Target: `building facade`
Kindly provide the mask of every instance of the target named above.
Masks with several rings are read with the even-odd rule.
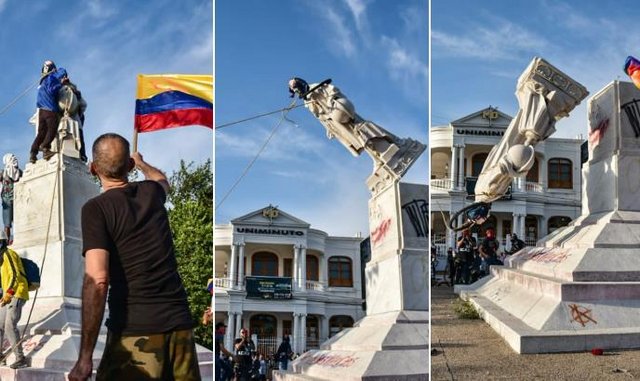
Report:
[[[266,355],[273,354],[284,336],[290,336],[293,352],[300,353],[315,347],[344,328],[352,327],[354,323],[364,316],[363,309],[360,244],[363,238],[353,237],[333,237],[322,231],[311,228],[310,224],[276,208],[269,206],[233,220],[228,224],[215,226],[215,321],[227,323],[226,348],[230,349],[241,327],[247,328],[258,346],[258,350]]]
[[[516,178],[506,196],[493,203],[489,220],[481,228],[475,227],[473,233],[483,236],[486,227],[493,227],[502,243],[501,248],[510,247],[508,237],[514,232],[529,245],[534,246],[537,240],[549,234],[559,227],[564,226],[580,215],[581,185],[581,139],[550,138],[535,146],[536,161],[526,178]],[[500,141],[512,118],[494,108],[489,107],[452,122],[448,125],[432,127],[430,131],[431,153],[431,185],[432,239],[438,248],[439,254],[446,253],[446,248],[454,246],[454,233],[446,229],[446,222],[453,213],[474,202],[474,187],[489,152]]]

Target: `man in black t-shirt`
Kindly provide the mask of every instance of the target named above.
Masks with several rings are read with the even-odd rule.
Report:
[[[236,358],[235,356],[236,381],[250,381],[253,365],[252,355],[257,351],[255,345],[249,336],[247,329],[243,328],[240,331],[240,338],[235,339],[235,350]]]
[[[118,134],[104,134],[94,142],[91,172],[99,178],[104,192],[86,203],[82,209],[83,254],[85,258],[85,273],[82,296],[82,329],[79,357],[69,376],[70,381],[89,379],[92,369],[92,357],[105,307],[105,299],[109,288],[109,314],[106,324],[108,331],[104,352],[97,373],[97,380],[160,379],[201,380],[192,329],[196,324],[190,313],[185,290],[178,272],[173,243],[166,210],[164,206],[169,188],[165,174],[145,162],[140,154],[136,152],[129,156],[129,143]],[[128,183],[128,174],[135,166],[145,175],[145,181]],[[173,356],[158,356],[157,353],[173,353]]]
[[[473,264],[474,254],[474,248],[475,244],[469,230],[467,229],[462,232],[462,236],[458,240],[456,244],[457,254],[456,259],[457,265],[457,269],[455,277],[455,284],[469,284],[470,280],[471,268]]]

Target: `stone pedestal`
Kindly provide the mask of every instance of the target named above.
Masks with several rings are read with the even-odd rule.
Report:
[[[366,265],[367,316],[355,324],[354,328],[344,330],[321,345],[321,349],[308,351],[291,364],[292,371],[286,372],[275,372],[275,380],[428,380],[429,363],[428,352],[428,271],[429,267],[427,251],[428,243],[428,189],[426,185],[395,183],[391,186],[373,196],[369,203],[369,213],[372,260]]]
[[[479,308],[484,319],[519,353],[585,351],[594,348],[615,349],[640,347],[640,200],[638,193],[640,186],[640,91],[630,83],[614,81],[594,96],[589,103],[589,160],[583,167],[583,186],[582,215],[568,226],[555,232],[541,240],[536,248],[526,248],[514,255],[502,266],[491,268],[492,275],[470,286],[456,287],[456,291],[469,298]]]
[[[29,292],[30,299],[24,306],[19,327],[21,334],[33,305],[33,310],[23,345],[24,352],[31,363],[31,368],[16,370],[0,367],[0,380],[64,380],[76,361],[80,344],[81,312],[81,296],[84,271],[84,260],[81,254],[82,247],[81,224],[81,207],[89,199],[99,194],[99,186],[89,173],[87,166],[78,159],[57,155],[48,161],[39,160],[34,164],[27,164],[22,179],[15,185],[14,216],[14,250],[22,256],[30,259],[39,265],[42,271],[41,285],[35,300],[35,292]],[[211,351],[199,347],[199,355],[203,378],[210,377],[213,371]],[[102,354],[106,337],[106,329],[103,323],[94,355],[94,369],[96,369]],[[12,353],[7,360],[10,365],[15,359]],[[10,346],[5,339],[4,350]]]

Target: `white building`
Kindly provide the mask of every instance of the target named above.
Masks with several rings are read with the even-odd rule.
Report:
[[[311,228],[310,224],[276,208],[269,206],[233,220],[228,224],[215,226],[215,321],[227,323],[226,348],[231,349],[233,341],[241,327],[247,328],[257,344],[259,351],[268,354],[275,352],[284,335],[290,336],[294,352],[301,353],[308,349],[318,348],[321,343],[344,328],[350,327],[364,315],[362,290],[360,238],[344,237],[333,237],[322,231]],[[280,287],[276,293],[272,292],[276,284]]]
[[[550,138],[535,147],[536,162],[525,178],[518,178],[513,181],[510,194],[492,204],[490,220],[479,229],[474,230],[482,237],[485,229],[490,226],[495,228],[497,236],[505,246],[507,236],[514,232],[529,245],[535,245],[536,241],[559,227],[564,226],[580,215],[581,181],[581,139]],[[430,129],[431,157],[431,186],[432,238],[443,253],[454,244],[454,234],[446,229],[442,214],[447,221],[450,215],[473,202],[474,185],[489,152],[500,140],[512,118],[494,108],[489,107],[452,122],[445,126],[435,126]]]

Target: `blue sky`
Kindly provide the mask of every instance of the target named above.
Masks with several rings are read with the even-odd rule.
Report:
[[[216,121],[218,125],[287,106],[291,102],[287,89],[287,81],[295,75],[311,83],[330,78],[353,103],[361,116],[376,123],[402,137],[412,137],[427,142],[428,21],[426,0],[387,1],[333,0],[320,2],[287,0],[283,1],[246,0],[242,1],[218,1],[216,5]],[[272,204],[308,222],[314,227],[336,235],[352,236],[359,232],[368,236],[366,179],[372,171],[372,161],[366,154],[355,159],[337,140],[327,140],[323,127],[305,108],[292,110],[288,117],[299,126],[284,122],[263,154],[235,190],[216,211],[216,223],[226,223],[231,219]],[[280,116],[274,115],[216,131],[216,204],[223,197],[265,140]],[[405,181],[426,183],[428,155],[424,154],[405,177]]]
[[[2,46],[3,74],[0,78],[0,108],[7,104],[22,91],[38,80],[43,60],[52,59],[60,67],[66,68],[72,81],[77,84],[88,103],[85,128],[85,141],[89,148],[96,137],[105,132],[118,132],[127,138],[132,139],[137,74],[176,73],[211,74],[213,67],[213,13],[211,0],[192,0],[176,2],[168,0],[148,2],[101,1],[29,2],[0,0],[0,46]],[[178,165],[180,159],[200,163],[212,156],[212,130],[201,127],[188,127],[143,134],[139,138],[139,149],[147,161],[170,174]],[[10,152],[17,154],[22,169],[26,162],[35,131],[27,121],[35,111],[36,89],[34,88],[4,114],[0,116],[0,155]]]
[[[640,12],[638,1],[552,1],[548,0],[530,1],[445,1],[433,0],[432,5],[431,64],[432,104],[432,125],[442,125],[491,105],[514,117],[519,107],[514,94],[517,79],[534,56],[540,56],[584,85],[592,95],[614,80],[629,80],[622,70],[627,55],[640,55],[640,34],[635,31]],[[566,118],[558,122],[555,137],[575,138],[578,134],[587,135],[586,99]]]

